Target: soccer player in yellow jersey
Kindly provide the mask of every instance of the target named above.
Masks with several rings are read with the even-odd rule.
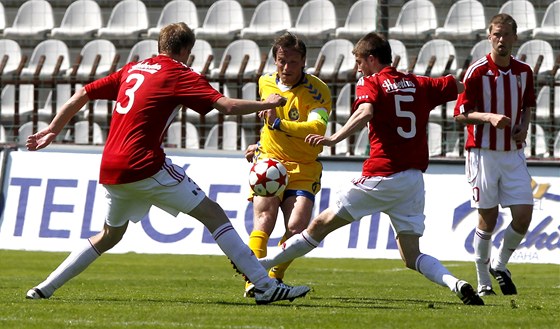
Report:
[[[305,229],[311,220],[315,196],[321,188],[320,180],[322,171],[322,164],[316,160],[323,146],[312,146],[303,140],[309,134],[325,134],[332,103],[330,91],[327,85],[318,78],[304,72],[306,57],[306,47],[303,41],[291,33],[285,33],[275,40],[272,49],[277,71],[262,75],[259,80],[259,93],[262,100],[272,93],[279,94],[287,99],[285,106],[262,112],[261,117],[266,121],[261,131],[259,143],[248,147],[245,158],[249,161],[266,158],[273,158],[282,162],[288,171],[289,179],[283,195],[271,197],[251,196],[253,203],[254,227],[249,239],[249,246],[258,258],[266,257],[268,240],[276,224],[276,220],[280,209],[282,210],[286,231],[280,243]],[[272,268],[268,274],[273,278],[282,280],[286,269],[290,263],[285,263]],[[252,296],[252,284],[246,283],[245,296]]]

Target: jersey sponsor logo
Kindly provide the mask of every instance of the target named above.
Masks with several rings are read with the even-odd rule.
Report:
[[[404,80],[395,81],[391,82],[390,79],[385,79],[382,84],[382,87],[384,87],[386,92],[389,93],[400,91],[409,92],[413,92],[413,94],[416,90],[416,87],[414,83],[408,80]]]
[[[161,69],[161,65],[156,63],[157,64],[150,64],[142,62],[132,66],[130,70],[128,71],[129,73],[133,71],[142,71],[147,72],[153,74],[160,70]]]

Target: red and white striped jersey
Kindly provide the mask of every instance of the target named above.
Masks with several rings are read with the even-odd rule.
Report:
[[[536,106],[535,94],[533,80],[533,73],[530,66],[511,56],[510,67],[500,67],[496,65],[489,54],[475,62],[469,67],[464,78],[465,90],[458,98],[454,112],[455,116],[466,112],[473,111],[502,114],[510,118],[512,123],[510,127],[503,129],[498,129],[488,123],[473,125],[467,125],[468,136],[465,145],[465,149],[480,148],[501,151],[507,151],[524,148],[523,143],[516,143],[512,138],[512,128],[521,122],[522,116],[522,109]]]

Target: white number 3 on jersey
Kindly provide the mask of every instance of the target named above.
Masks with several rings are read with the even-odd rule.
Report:
[[[129,75],[126,80],[127,83],[134,79],[136,80],[136,81],[133,86],[125,91],[125,95],[129,98],[127,107],[122,107],[121,103],[117,101],[116,107],[116,111],[121,114],[125,114],[131,109],[135,99],[135,91],[138,90],[141,85],[144,81],[144,76],[140,74],[135,73],[130,75]]]

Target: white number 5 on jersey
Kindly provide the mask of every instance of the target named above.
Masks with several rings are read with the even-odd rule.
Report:
[[[409,111],[405,111],[401,110],[401,102],[414,102],[414,97],[410,95],[395,95],[395,102],[396,116],[403,118],[409,118],[411,121],[410,127],[410,131],[405,131],[402,127],[398,127],[397,130],[398,134],[404,138],[413,138],[416,134],[416,119],[414,113]]]

